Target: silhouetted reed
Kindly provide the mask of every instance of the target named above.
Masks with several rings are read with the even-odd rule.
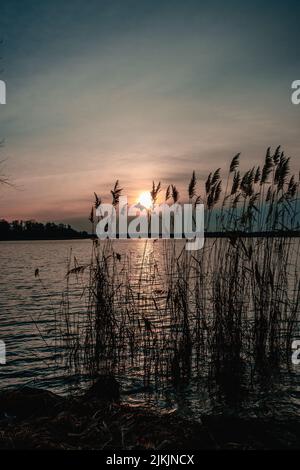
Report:
[[[88,373],[93,376],[102,371],[143,377],[145,385],[169,381],[175,385],[187,381],[192,376],[203,375],[209,370],[242,370],[242,364],[251,364],[255,367],[266,362],[278,364],[284,360],[290,361],[291,341],[298,331],[300,293],[299,272],[299,239],[296,232],[299,228],[297,217],[299,206],[299,179],[289,175],[289,160],[278,147],[273,154],[268,148],[263,167],[254,167],[242,174],[239,168],[240,153],[231,160],[225,185],[222,181],[220,168],[210,174],[205,182],[203,194],[198,194],[196,173],[194,171],[186,192],[189,200],[195,204],[205,203],[205,231],[216,232],[215,236],[206,238],[204,248],[196,252],[185,251],[185,240],[145,241],[143,255],[133,257],[127,252],[119,252],[119,244],[109,240],[93,240],[91,262],[86,266],[69,268],[68,277],[81,274],[86,307],[75,319],[70,308],[70,298],[66,294],[63,304],[63,314],[60,333],[68,352],[68,366],[77,372]],[[165,200],[179,201],[179,192],[173,184],[166,189]],[[118,180],[112,191],[113,204],[117,206],[121,191]],[[158,199],[162,186],[153,182],[151,195],[154,204]],[[95,221],[94,208],[99,206],[101,199],[95,193],[95,202],[90,218],[94,228]]]

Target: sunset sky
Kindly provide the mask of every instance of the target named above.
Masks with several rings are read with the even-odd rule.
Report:
[[[6,42],[1,47],[3,78],[7,85],[7,105],[0,105],[0,136],[6,139],[0,159],[6,159],[4,170],[14,184],[14,188],[2,188],[0,196],[0,218],[48,220],[70,222],[75,228],[85,228],[94,190],[104,197],[118,178],[127,195],[134,201],[141,192],[151,188],[152,179],[165,185],[175,183],[184,197],[185,187],[194,168],[199,179],[199,186],[210,171],[220,166],[225,176],[231,158],[238,152],[242,152],[242,164],[246,168],[262,161],[267,147],[281,145],[294,161],[294,169],[298,169],[300,156],[300,107],[291,103],[291,83],[300,77],[300,1],[295,1],[223,1],[109,0],[31,1],[1,0],[0,34]]]

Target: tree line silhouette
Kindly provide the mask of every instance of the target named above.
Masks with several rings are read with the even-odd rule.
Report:
[[[21,240],[44,239],[55,239],[86,238],[89,236],[87,232],[83,231],[77,231],[68,224],[56,224],[52,222],[48,222],[44,224],[32,220],[22,221],[16,220],[11,222],[1,219],[0,222],[0,240]]]

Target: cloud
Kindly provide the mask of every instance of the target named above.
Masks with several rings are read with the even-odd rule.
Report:
[[[295,2],[279,6],[266,2],[263,7],[256,2],[241,7],[240,2],[228,2],[225,7],[219,2],[149,2],[84,2],[77,0],[71,6],[55,2],[29,2],[26,8],[14,1],[4,2],[4,16],[1,20],[2,28],[10,38],[5,55],[7,62],[8,103],[0,116],[0,129],[6,140],[9,172],[22,190],[22,209],[19,202],[20,195],[11,191],[0,202],[1,213],[15,217],[42,217],[43,213],[54,219],[75,217],[86,211],[85,205],[95,190],[107,195],[115,179],[119,178],[132,198],[150,186],[152,179],[176,183],[183,191],[190,174],[195,168],[202,182],[210,171],[220,166],[225,170],[234,153],[242,152],[242,163],[245,167],[261,162],[267,146],[282,144],[289,153],[299,158],[299,110],[290,103],[290,85],[299,69],[299,55],[296,50],[300,35],[296,18],[299,5]]]

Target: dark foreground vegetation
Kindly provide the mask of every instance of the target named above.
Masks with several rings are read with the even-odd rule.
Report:
[[[16,220],[10,223],[2,219],[0,222],[0,240],[28,240],[71,239],[89,238],[88,232],[78,232],[69,225],[63,224],[57,224],[49,222],[45,224],[33,221],[20,221]]]
[[[226,415],[204,416],[197,422],[183,419],[175,413],[167,413],[158,414],[150,409],[125,405],[120,400],[118,383],[111,377],[99,377],[92,387],[83,396],[75,398],[64,398],[44,390],[26,387],[19,390],[0,393],[0,449],[93,449],[114,450],[118,449],[135,450],[153,450],[210,449],[214,450],[225,449],[243,450],[258,449],[296,449],[299,445],[299,421],[291,419],[277,419],[240,418]]]
[[[227,237],[206,239],[203,249],[193,252],[188,251],[174,240],[165,241],[158,261],[156,244],[151,242],[150,248],[146,245],[137,267],[128,253],[120,255],[111,241],[93,240],[91,263],[80,267],[75,259],[68,272],[68,282],[79,281],[86,304],[85,316],[73,309],[67,286],[62,305],[62,314],[57,323],[57,335],[60,339],[59,345],[67,352],[67,364],[73,372],[89,371],[93,375],[100,373],[132,374],[132,370],[140,370],[146,384],[158,385],[161,380],[171,383],[187,382],[194,376],[210,375],[210,380],[223,369],[242,372],[250,366],[254,369],[266,364],[275,369],[282,361],[291,366],[291,343],[299,334],[300,281],[299,276],[300,239],[292,235],[299,230],[299,177],[289,174],[290,161],[278,147],[273,153],[268,149],[262,166],[251,168],[243,174],[239,170],[240,154],[236,155],[230,164],[224,185],[219,168],[208,176],[202,194],[198,191],[196,173],[192,175],[187,191],[190,202],[196,205],[201,201],[205,206],[205,230],[225,231]],[[166,189],[165,200],[179,201],[179,194],[174,185]],[[112,191],[112,203],[117,207],[122,189],[117,181]],[[94,209],[100,205],[101,198],[95,194],[95,204],[89,216],[94,228],[97,222]],[[161,190],[161,184],[153,184],[151,196],[154,204]],[[257,231],[273,235],[256,237]],[[250,384],[253,377],[251,372],[248,379]]]
[[[202,195],[198,192],[196,176],[194,172],[186,193],[193,204],[205,204],[205,231],[226,232],[228,236],[206,239],[203,249],[193,252],[185,250],[185,241],[168,240],[158,249],[159,242],[147,241],[139,257],[133,260],[130,253],[119,253],[111,240],[92,240],[90,263],[82,265],[74,258],[70,259],[60,311],[55,313],[55,327],[51,332],[39,330],[47,344],[52,344],[55,357],[65,368],[66,377],[87,378],[96,385],[81,397],[61,398],[50,393],[26,388],[0,396],[0,408],[2,415],[0,438],[1,446],[8,448],[151,448],[160,449],[183,448],[214,449],[299,448],[299,419],[294,407],[276,417],[272,410],[263,415],[260,405],[265,388],[272,390],[272,379],[285,366],[285,379],[274,395],[279,408],[283,401],[294,406],[296,385],[288,381],[292,366],[292,342],[299,337],[300,280],[299,276],[300,238],[294,236],[299,230],[299,178],[289,174],[289,160],[278,147],[273,153],[268,149],[262,167],[255,167],[242,174],[239,169],[239,155],[235,156],[230,165],[224,186],[219,168],[208,176]],[[167,412],[157,413],[146,408],[125,405],[119,398],[119,387],[111,377],[135,379],[161,397],[167,388],[175,393],[183,385],[188,387],[195,378],[206,382],[208,395],[218,388],[221,392],[220,406],[192,421]],[[242,414],[231,412],[242,392],[248,405],[254,395],[255,413]],[[165,200],[179,201],[179,194],[174,185],[166,189]],[[95,203],[89,215],[94,229],[97,222],[95,209],[100,203],[100,197],[95,194]],[[121,190],[117,181],[112,191],[113,203],[117,207]],[[154,204],[162,185],[153,183],[151,195]],[[203,396],[191,398],[201,412]],[[82,304],[71,295],[73,291],[81,293]],[[255,236],[258,232],[263,232],[273,236]],[[103,382],[103,376],[111,378]]]

